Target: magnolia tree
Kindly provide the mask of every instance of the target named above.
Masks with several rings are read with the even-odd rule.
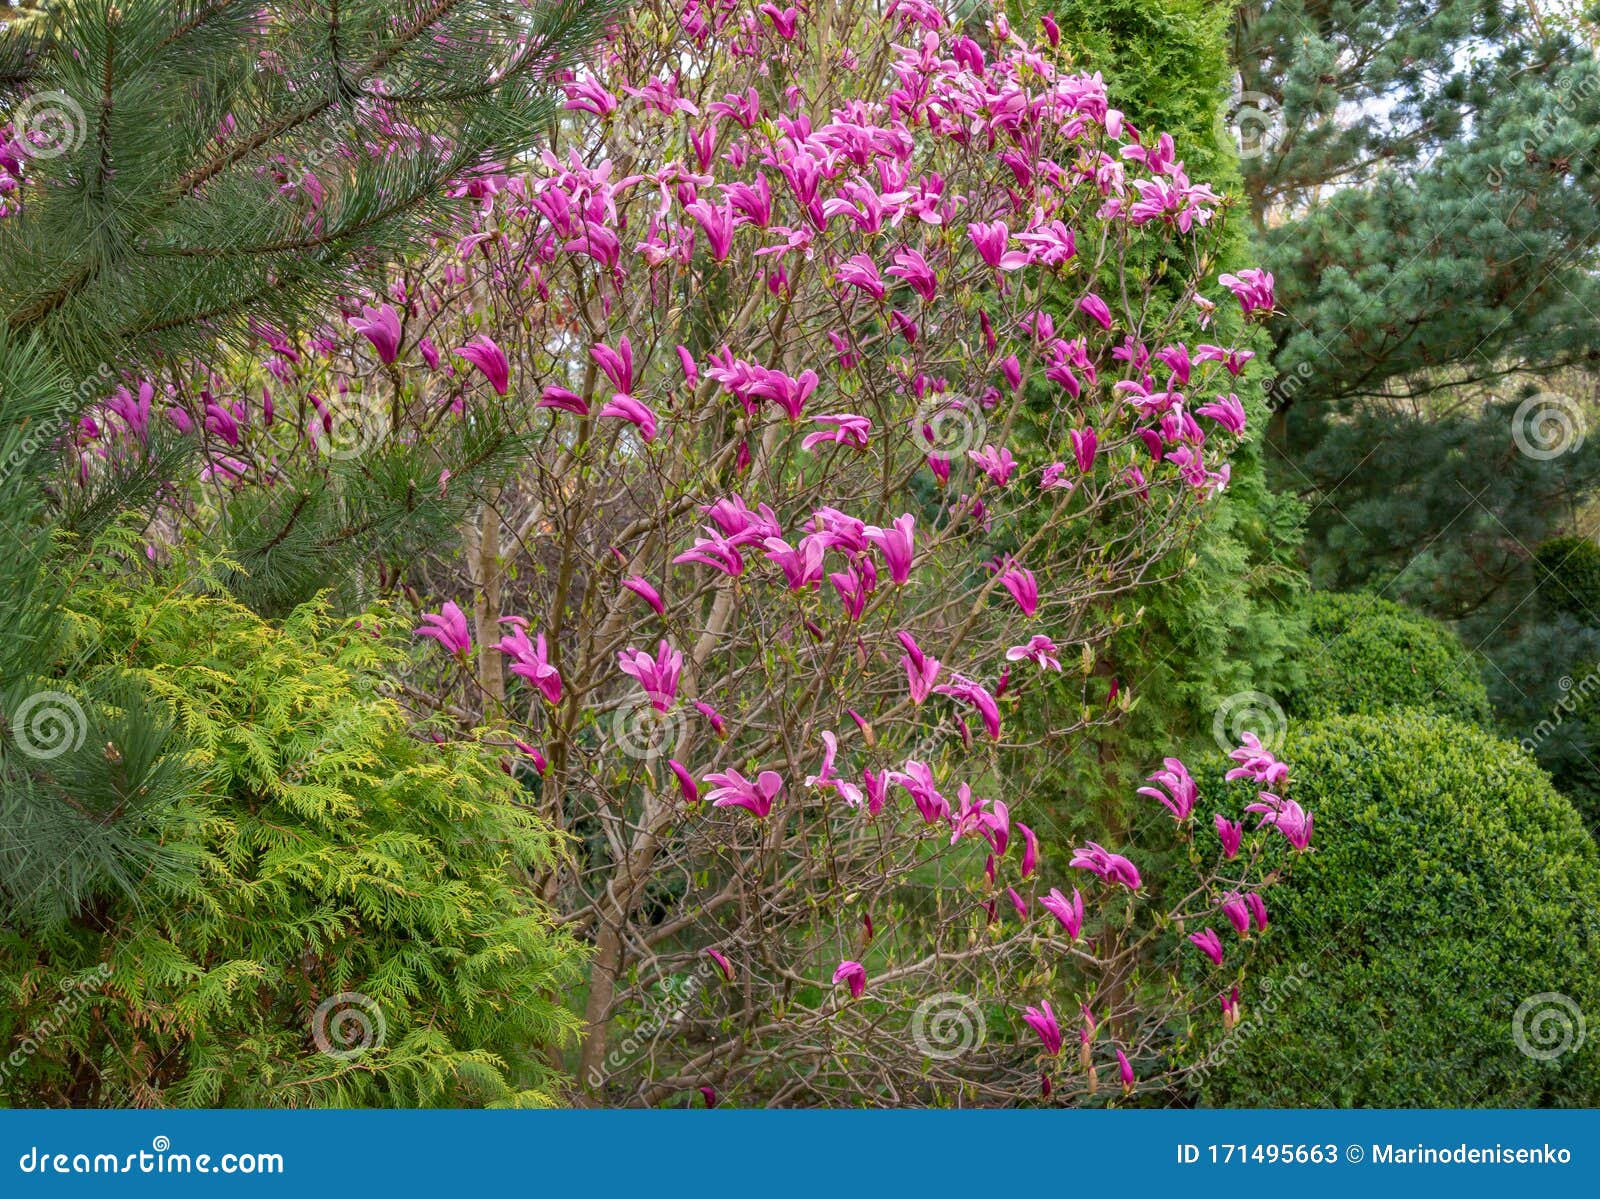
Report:
[[[1129,706],[1091,675],[1116,597],[1152,582],[1227,480],[1246,415],[1230,388],[1251,355],[1207,341],[1220,197],[1188,179],[1169,139],[1137,129],[1109,104],[1100,78],[1072,72],[1048,18],[1027,38],[1003,19],[960,25],[931,0],[793,6],[643,2],[566,84],[565,120],[537,161],[498,165],[460,184],[469,215],[376,295],[352,299],[340,324],[300,340],[265,329],[258,362],[128,387],[85,440],[87,455],[132,441],[154,405],[207,443],[211,491],[183,519],[225,519],[229,506],[313,472],[348,480],[392,445],[407,448],[411,487],[471,511],[460,538],[398,578],[434,598],[418,630],[418,670],[396,684],[437,735],[500,745],[542,816],[572,837],[566,864],[530,882],[594,948],[575,1075],[591,1101],[978,1104],[1160,1092],[1184,1070],[1169,1051],[1193,1020],[1237,1021],[1244,939],[1265,924],[1270,837],[1306,848],[1312,821],[1285,793],[1287,769],[1256,743],[1239,749],[1233,774],[1260,780],[1260,833],[1223,814],[1202,825],[1190,772],[1169,758],[1142,791],[1170,811],[1176,877],[1146,880],[1122,829],[1093,842],[1054,844],[1038,835],[1070,800],[1001,765],[1070,753],[1078,736]],[[457,452],[476,428],[512,438],[516,462],[487,488]],[[1270,276],[1223,277],[1249,318],[1272,311]],[[380,549],[362,577],[376,587],[397,581]]]

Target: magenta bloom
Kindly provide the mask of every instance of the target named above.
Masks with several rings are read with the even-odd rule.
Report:
[[[1246,806],[1245,812],[1262,814],[1257,828],[1271,825],[1277,828],[1296,849],[1302,852],[1308,848],[1313,829],[1313,817],[1296,802],[1264,791],[1259,793],[1260,802]]]
[[[1042,669],[1062,670],[1062,666],[1057,655],[1059,651],[1052,639],[1042,634],[1034,634],[1026,645],[1011,646],[1006,652],[1007,661],[1032,661]]]
[[[1125,1093],[1131,1092],[1135,1083],[1135,1076],[1130,1062],[1125,1053],[1120,1049],[1116,1049],[1115,1053],[1119,1064],[1119,1077]]]
[[[873,299],[881,301],[885,298],[886,288],[875,262],[865,253],[858,253],[841,265],[836,274],[840,282],[853,286],[871,295]]]
[[[664,615],[664,607],[660,594],[656,589],[645,577],[636,575],[627,577],[623,581],[623,587],[639,596],[659,615]]]
[[[982,470],[999,486],[1004,486],[1008,483],[1016,468],[1015,460],[1008,448],[985,445],[982,449],[968,452],[969,459]]]
[[[1243,778],[1249,778],[1269,787],[1281,784],[1288,778],[1289,766],[1278,760],[1272,752],[1263,746],[1257,735],[1246,731],[1241,738],[1243,745],[1229,753],[1229,758],[1241,764],[1227,772],[1225,778],[1230,781]]]
[[[1050,1004],[1047,1000],[1042,1002],[1038,1008],[1030,1007],[1025,1009],[1023,1019],[1037,1034],[1043,1044],[1044,1050],[1049,1056],[1059,1056],[1063,1045],[1063,1036],[1057,1019]]]
[[[1108,306],[1104,300],[1095,293],[1088,293],[1078,301],[1078,308],[1108,331],[1112,328],[1112,317]]]
[[[629,394],[617,393],[600,410],[599,417],[621,419],[633,424],[639,429],[642,439],[647,443],[652,443],[658,430],[657,416],[650,407]]]
[[[1223,895],[1219,908],[1237,934],[1242,937],[1248,936],[1251,919],[1251,912],[1244,899],[1237,891],[1230,891]]]
[[[934,691],[969,703],[977,710],[984,723],[986,732],[991,739],[998,740],[1001,732],[1001,718],[996,699],[990,692],[979,684],[959,674],[952,673],[950,683],[936,686]]]
[[[975,222],[968,225],[967,234],[983,261],[992,268],[1003,271],[1011,271],[1027,266],[1029,258],[1026,252],[1009,250],[1010,231],[1005,221],[996,221],[991,223]]]
[[[1092,428],[1084,430],[1073,430],[1070,434],[1075,458],[1080,471],[1087,474],[1092,470],[1096,458],[1098,443],[1097,432]]]
[[[1036,867],[1038,858],[1038,841],[1036,835],[1030,827],[1018,822],[1016,826],[1024,839],[1024,849],[1021,867],[1021,877],[1025,879],[1033,873]]]
[[[1246,413],[1236,394],[1231,393],[1225,397],[1219,395],[1215,402],[1204,405],[1195,409],[1195,415],[1209,417],[1235,435],[1242,434],[1246,427]]]
[[[933,302],[937,293],[937,279],[930,265],[919,252],[909,249],[901,249],[894,254],[892,266],[887,269],[887,274],[904,280],[926,302]]]
[[[714,948],[708,947],[703,951],[716,965],[723,975],[726,981],[733,981],[733,970],[730,960],[723,954]]]
[[[436,640],[452,654],[465,654],[471,652],[472,644],[465,616],[459,606],[447,600],[443,605],[440,613],[423,613],[425,625],[412,631],[414,636],[430,637]]]
[[[858,998],[863,994],[866,983],[866,971],[861,963],[851,960],[846,960],[841,962],[834,972],[832,982],[837,985],[842,982],[848,985],[852,998]]]
[[[558,386],[552,385],[544,387],[542,397],[535,407],[561,410],[580,416],[587,416],[590,410],[588,404],[574,392]]]
[[[905,514],[894,519],[889,529],[869,526],[864,530],[865,539],[878,548],[883,556],[894,584],[904,584],[908,579],[914,556],[914,532],[915,520],[913,514]]]
[[[526,621],[519,617],[502,617],[500,623],[513,625],[512,632],[504,635],[494,648],[514,659],[510,671],[534,683],[549,704],[559,703],[562,695],[562,680],[558,670],[549,663],[547,642],[544,633],[539,633],[534,641],[530,641],[526,629]]]
[[[678,783],[682,797],[686,804],[693,804],[699,801],[698,787],[692,775],[683,765],[674,759],[668,759],[668,767],[673,773]]]
[[[1241,822],[1229,821],[1220,813],[1214,817],[1214,825],[1226,859],[1233,859],[1239,851],[1242,842],[1243,828]]]
[[[864,449],[868,447],[871,423],[868,418],[852,413],[841,413],[813,417],[815,424],[835,427],[812,432],[802,439],[801,448],[807,452],[822,444],[838,444],[851,445],[858,449]]]
[[[1084,919],[1084,908],[1081,893],[1075,888],[1070,902],[1058,888],[1053,888],[1049,894],[1039,899],[1039,904],[1056,917],[1072,940],[1077,940],[1080,935]]]
[[[1253,268],[1240,271],[1238,275],[1224,274],[1219,277],[1219,282],[1230,289],[1240,301],[1243,314],[1247,317],[1256,311],[1272,312],[1275,305],[1275,280],[1271,274],[1260,269]]]
[[[649,697],[652,707],[661,712],[669,711],[675,702],[683,660],[681,653],[662,640],[654,657],[631,647],[618,653],[619,668],[626,674],[637,679]]]
[[[1014,560],[1007,558],[1003,565],[1003,570],[999,577],[1000,583],[1012,596],[1025,615],[1031,617],[1036,614],[1038,606],[1038,588],[1036,579],[1032,572],[1016,564]]]
[[[695,709],[710,722],[714,732],[719,739],[726,739],[728,732],[725,721],[718,711],[710,704],[698,700],[694,702]]]
[[[1267,908],[1264,901],[1258,893],[1253,891],[1246,894],[1244,898],[1254,920],[1258,930],[1265,930],[1269,924]]]
[[[492,338],[484,333],[472,338],[464,345],[456,348],[454,352],[478,368],[499,395],[504,396],[507,392],[509,381],[509,363],[504,352]]]
[[[1180,824],[1189,818],[1198,797],[1197,785],[1181,760],[1172,757],[1164,758],[1165,769],[1152,774],[1147,780],[1167,788],[1165,792],[1153,787],[1140,787],[1136,793],[1159,800],[1172,814],[1175,820]]]
[[[1119,883],[1133,890],[1139,890],[1143,883],[1138,872],[1128,858],[1109,852],[1095,842],[1087,842],[1085,846],[1074,851],[1075,855],[1069,864],[1073,867],[1089,870],[1109,882]]]
[[[1201,933],[1190,934],[1187,939],[1197,947],[1219,967],[1223,964],[1223,949],[1219,935],[1212,929],[1208,927]]]
[[[401,327],[398,315],[392,305],[385,303],[376,308],[363,305],[362,316],[348,318],[349,325],[368,339],[382,362],[390,365],[397,356],[401,334]]]
[[[772,771],[762,771],[755,782],[748,781],[737,770],[730,770],[706,776],[704,781],[715,788],[705,796],[716,807],[740,806],[759,818],[764,818],[770,813],[772,802],[784,786],[781,776]]]

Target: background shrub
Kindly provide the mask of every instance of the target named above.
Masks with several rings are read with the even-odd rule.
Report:
[[[1552,611],[1569,614],[1590,625],[1600,624],[1600,546],[1587,538],[1568,536],[1555,538],[1541,544],[1535,552],[1535,564],[1542,602]]]
[[[1272,923],[1241,989],[1249,1022],[1230,1044],[1208,1046],[1218,1063],[1200,1086],[1206,1103],[1235,1106],[1579,1106],[1600,1103],[1600,1042],[1592,1027],[1600,1014],[1600,858],[1572,807],[1519,748],[1455,719],[1408,710],[1379,717],[1347,715],[1295,731],[1283,754],[1294,766],[1296,797],[1316,814],[1314,852],[1296,862],[1290,885],[1273,890]],[[1551,1061],[1538,1060],[1520,1050],[1512,1026],[1520,1005],[1543,993],[1565,996],[1537,1005],[1558,1016],[1581,1011],[1591,1026],[1586,1041]],[[1532,1046],[1560,1027],[1533,1019],[1525,1025]]]
[[[1291,714],[1310,718],[1349,713],[1372,714],[1396,707],[1421,707],[1485,725],[1490,720],[1490,705],[1479,662],[1447,627],[1432,619],[1371,594],[1314,592],[1306,598],[1309,640],[1301,656],[1303,679],[1292,682],[1284,705]]]

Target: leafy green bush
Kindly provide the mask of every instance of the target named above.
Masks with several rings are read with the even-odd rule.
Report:
[[[1307,597],[1309,643],[1301,656],[1305,679],[1291,684],[1284,698],[1286,709],[1293,715],[1311,718],[1350,713],[1372,714],[1400,706],[1425,708],[1485,725],[1490,720],[1490,706],[1479,663],[1448,628],[1429,618],[1371,594],[1315,592]]]
[[[526,807],[493,753],[468,742],[436,744],[410,736],[402,711],[375,689],[378,671],[397,666],[405,650],[380,634],[376,617],[334,622],[315,604],[300,608],[278,627],[229,600],[181,586],[121,583],[82,589],[73,598],[82,667],[90,676],[114,672],[168,710],[194,785],[167,833],[183,852],[140,885],[138,903],[122,892],[101,895],[84,916],[44,927],[0,930],[0,1097],[16,1105],[252,1106],[546,1104],[555,1078],[543,1054],[575,1028],[558,996],[580,974],[581,952],[531,897],[526,873],[553,862],[560,843]]]
[[[1534,554],[1540,596],[1545,606],[1555,612],[1569,614],[1590,625],[1600,625],[1600,545],[1585,538],[1568,536],[1551,539],[1541,544]]]
[[[1600,857],[1571,806],[1518,748],[1466,723],[1418,710],[1375,716],[1344,716],[1295,731],[1283,755],[1294,767],[1296,797],[1315,814],[1314,852],[1297,861],[1289,885],[1273,890],[1271,924],[1242,988],[1246,1021],[1230,1040],[1209,1043],[1199,1081],[1205,1102],[1233,1106],[1575,1106],[1600,1104],[1600,1037],[1580,1040],[1578,1019],[1600,1019]],[[1568,1052],[1551,1057],[1565,1034]]]

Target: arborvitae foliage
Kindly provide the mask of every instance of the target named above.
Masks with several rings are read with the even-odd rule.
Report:
[[[127,513],[149,512],[169,480],[183,477],[194,447],[156,414],[145,451],[67,482],[78,420],[119,383],[181,370],[188,354],[213,358],[275,330],[299,330],[438,222],[451,202],[445,182],[521,152],[545,132],[556,109],[552,79],[621,7],[606,0],[301,1],[265,7],[251,0],[74,0],[0,26],[0,123],[6,134],[0,244],[0,612],[10,621],[0,664],[0,918],[37,919],[72,912],[110,886],[127,889],[162,856],[160,831],[185,792],[178,777],[93,764],[94,750],[143,709],[139,700],[98,693],[62,650],[69,640],[59,600],[89,559],[80,550],[101,538],[132,551]],[[460,513],[435,487],[441,464],[420,456],[354,467],[339,479],[290,471],[261,506],[232,513],[237,592],[275,613],[307,598],[358,555],[430,535]],[[461,444],[463,487],[504,463],[505,445]],[[286,530],[283,510],[299,507],[302,523]],[[163,730],[151,726],[139,737],[160,745]],[[68,678],[72,707],[54,701]]]
[[[166,867],[140,880],[138,899],[107,892],[70,920],[30,932],[9,926],[0,937],[0,1045],[31,1045],[23,1063],[0,1071],[0,1093],[13,1105],[259,1106],[524,1104],[550,1101],[547,1053],[570,1033],[576,1020],[556,998],[581,974],[581,952],[529,897],[526,877],[563,851],[489,749],[409,733],[399,708],[380,693],[380,678],[404,667],[402,644],[382,613],[334,621],[319,604],[301,607],[278,627],[179,578],[151,573],[143,581],[85,579],[72,599],[72,656],[84,686],[132,687],[160,708],[116,729],[96,729],[85,757],[109,771],[149,769],[148,758],[188,780],[187,798],[162,825]]]

